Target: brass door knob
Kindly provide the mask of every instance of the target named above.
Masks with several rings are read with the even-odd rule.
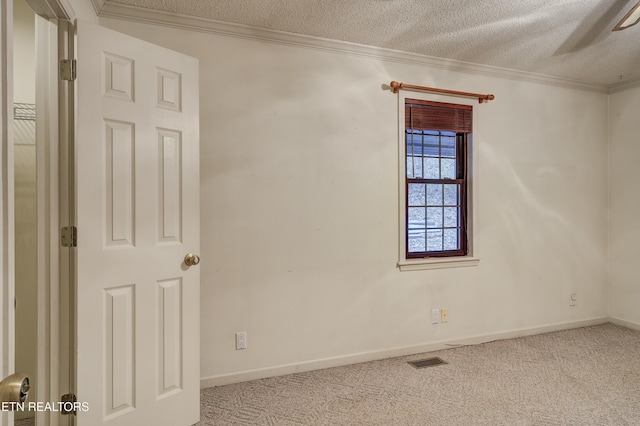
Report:
[[[14,403],[24,403],[28,396],[30,385],[28,376],[22,373],[16,373],[7,377],[0,382],[0,402],[5,403],[9,403],[9,410],[15,409]]]
[[[190,253],[186,255],[184,259],[184,263],[188,266],[193,266],[199,264],[200,260],[199,256],[195,254],[191,253]]]

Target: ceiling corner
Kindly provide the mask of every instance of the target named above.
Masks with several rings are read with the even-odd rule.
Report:
[[[99,16],[103,8],[106,1],[109,1],[107,0],[91,0],[91,2],[96,13],[96,15],[98,15]]]
[[[614,84],[609,87],[609,92],[610,94],[623,91],[629,89],[635,88],[640,86],[640,77],[631,80],[620,82]]]

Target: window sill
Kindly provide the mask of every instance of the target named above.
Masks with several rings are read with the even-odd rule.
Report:
[[[466,257],[448,258],[441,258],[419,259],[405,260],[398,262],[398,266],[401,271],[430,270],[428,269],[460,268],[461,267],[472,267],[477,266],[480,260],[479,258],[464,256]]]

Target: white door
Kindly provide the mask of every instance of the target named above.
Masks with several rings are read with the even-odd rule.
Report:
[[[199,421],[199,267],[185,265],[185,254],[199,251],[199,158],[198,63],[195,59],[86,22],[79,22],[77,30],[78,49],[76,162],[77,256],[77,400],[87,404],[86,411],[81,407],[76,417],[78,426],[115,425],[190,425]]]

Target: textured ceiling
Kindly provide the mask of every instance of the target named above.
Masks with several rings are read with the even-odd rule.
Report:
[[[536,73],[586,82],[609,85],[640,78],[640,24],[619,32],[610,31],[637,0],[384,0],[107,0],[107,3],[115,3],[287,32],[374,46],[473,63]]]

